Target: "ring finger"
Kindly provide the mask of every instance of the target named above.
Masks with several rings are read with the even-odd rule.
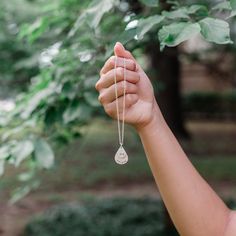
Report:
[[[116,85],[114,84],[108,88],[107,89],[103,89],[100,93],[98,100],[101,102],[99,103],[105,104],[113,102],[116,98],[116,88],[117,90],[117,97],[124,96],[124,90],[127,97],[127,94],[133,94],[137,93],[137,86],[133,84],[126,81],[122,81],[116,84]]]
[[[116,101],[114,101],[112,102],[105,105],[104,104],[104,108],[107,114],[113,117],[117,118],[117,112],[116,105]],[[138,95],[136,94],[127,94],[126,99],[125,97],[126,101],[125,104],[125,108],[129,108],[133,105],[138,101]],[[123,104],[124,96],[121,97],[119,97],[117,101],[118,101],[118,105],[119,115],[122,115],[123,111],[122,113],[124,106],[123,108],[124,102]]]

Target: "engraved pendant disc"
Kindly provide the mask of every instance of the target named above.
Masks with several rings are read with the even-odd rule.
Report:
[[[127,163],[128,161],[128,156],[126,152],[122,146],[121,146],[116,153],[115,158],[115,162],[118,164],[122,165]]]

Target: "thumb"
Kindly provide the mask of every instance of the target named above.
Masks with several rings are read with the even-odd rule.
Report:
[[[136,64],[138,68],[139,66],[137,62],[133,56],[129,51],[125,49],[123,45],[119,42],[117,42],[114,47],[114,54],[119,57],[123,57],[123,58],[135,60],[134,61]]]

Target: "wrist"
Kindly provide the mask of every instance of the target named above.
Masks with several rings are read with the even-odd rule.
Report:
[[[149,121],[143,124],[137,125],[135,128],[139,135],[141,135],[145,133],[149,133],[150,134],[157,131],[160,127],[164,126],[165,121],[160,110],[158,105],[155,100],[153,107],[151,114],[152,114]]]

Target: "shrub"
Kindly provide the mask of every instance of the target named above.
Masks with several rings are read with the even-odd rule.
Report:
[[[116,198],[114,199],[110,199],[93,201],[82,205],[80,204],[68,204],[55,207],[46,211],[43,215],[34,218],[27,224],[23,236],[122,236],[153,236],[160,235],[158,236],[171,235],[165,233],[164,224],[164,217],[162,204],[160,201],[149,199],[122,199]],[[172,231],[171,236],[179,235]]]
[[[224,118],[235,119],[236,117],[236,92],[221,93],[211,92],[195,92],[188,94],[184,95],[182,100],[183,102],[183,110],[187,116],[203,117],[210,118]]]

